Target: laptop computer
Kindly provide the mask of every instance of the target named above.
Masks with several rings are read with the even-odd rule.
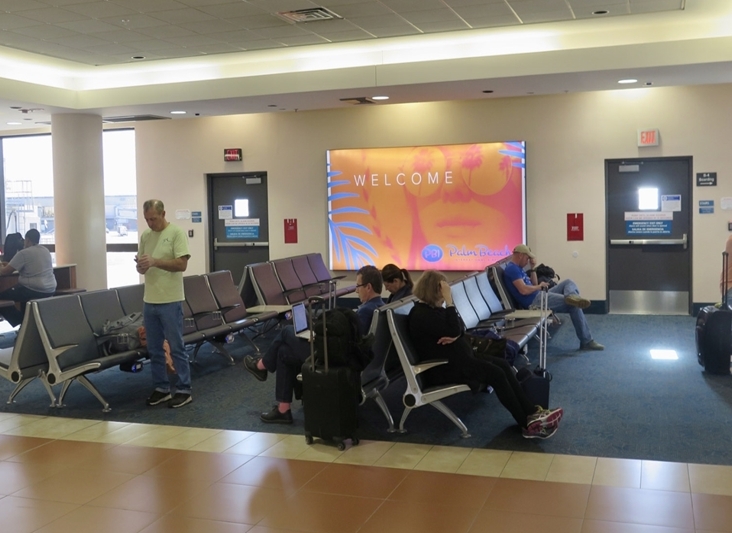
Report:
[[[292,317],[293,325],[296,336],[309,341],[310,339],[310,332],[308,322],[307,310],[304,303],[298,303],[293,305],[292,306]]]

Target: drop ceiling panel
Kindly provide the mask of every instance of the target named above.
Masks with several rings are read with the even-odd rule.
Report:
[[[36,25],[39,23],[37,21],[17,15],[5,13],[0,13],[0,30],[12,30],[18,28]]]
[[[111,2],[96,1],[77,5],[69,5],[65,7],[66,10],[80,14],[90,19],[102,19],[106,17],[124,17],[128,15],[133,15],[138,13],[134,10],[130,9]]]

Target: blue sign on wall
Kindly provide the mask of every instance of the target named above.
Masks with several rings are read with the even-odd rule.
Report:
[[[259,238],[259,230],[260,226],[227,226],[225,227],[227,239],[254,239]]]
[[[714,214],[714,200],[699,200],[699,214]]]
[[[671,235],[672,221],[670,220],[630,220],[626,222],[626,235]]]

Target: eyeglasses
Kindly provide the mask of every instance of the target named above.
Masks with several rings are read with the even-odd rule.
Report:
[[[355,287],[357,289],[363,287],[364,287],[368,284],[356,284]]]

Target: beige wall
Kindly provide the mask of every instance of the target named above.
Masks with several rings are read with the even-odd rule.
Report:
[[[702,302],[718,301],[719,254],[723,249],[732,212],[720,210],[720,198],[732,195],[732,146],[732,125],[727,118],[732,107],[732,85],[694,87],[659,88],[408,105],[378,105],[325,111],[276,113],[149,122],[136,124],[138,198],[159,197],[164,200],[171,220],[176,209],[201,210],[207,221],[205,175],[210,172],[267,171],[269,181],[271,258],[276,258],[313,251],[327,252],[325,150],[338,148],[375,147],[517,140],[527,141],[528,241],[543,262],[552,265],[561,276],[574,278],[586,296],[597,301],[606,299],[604,159],[669,156],[694,156],[694,172],[718,172],[718,187],[693,188],[693,301]],[[197,230],[191,244],[190,274],[207,271],[207,225],[179,221],[184,228]],[[566,213],[584,212],[585,241],[566,242]],[[637,129],[660,128],[661,147],[637,148]],[[298,218],[300,244],[284,245],[283,218]],[[224,163],[223,148],[242,147],[243,163]],[[715,214],[698,215],[698,201],[702,199],[715,201]]]

